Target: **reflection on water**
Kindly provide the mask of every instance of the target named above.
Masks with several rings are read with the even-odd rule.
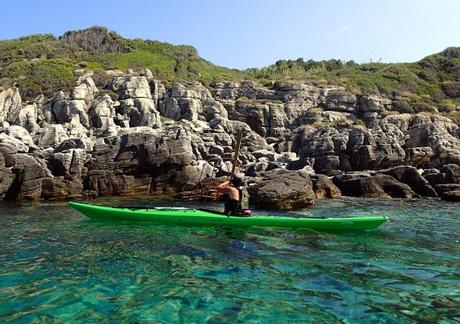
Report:
[[[376,231],[338,234],[266,229],[235,230],[201,227],[170,226],[141,223],[101,223],[89,221],[63,204],[0,205],[0,322],[76,321],[122,319],[133,321],[148,320],[170,322],[276,322],[303,321],[342,322],[447,322],[460,320],[460,248],[459,244],[460,214],[459,205],[435,201],[384,201],[341,200],[321,202],[316,209],[301,212],[306,216],[387,214],[392,220]],[[151,201],[140,199],[138,204],[180,204],[172,201]],[[111,199],[100,202],[116,203]]]

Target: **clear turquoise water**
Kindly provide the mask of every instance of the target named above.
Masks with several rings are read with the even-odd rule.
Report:
[[[133,223],[93,223],[61,204],[0,205],[0,322],[16,323],[31,322],[96,322],[148,321],[168,323],[234,323],[238,322],[267,323],[312,322],[383,323],[438,322],[452,323],[460,320],[460,205],[435,201],[380,201],[345,200],[320,202],[316,209],[303,213],[313,215],[355,215],[388,214],[393,221],[372,232],[336,234],[256,229],[241,231],[209,228],[169,226]]]

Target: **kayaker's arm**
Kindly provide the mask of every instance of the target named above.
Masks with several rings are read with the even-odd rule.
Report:
[[[228,180],[226,181],[225,181],[217,185],[216,188],[217,190],[222,191],[227,190],[230,186],[231,188],[231,184],[229,180]]]

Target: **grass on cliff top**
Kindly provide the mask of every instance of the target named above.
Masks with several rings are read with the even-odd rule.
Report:
[[[429,56],[415,63],[377,63],[357,64],[353,61],[345,62],[339,60],[317,61],[299,59],[295,60],[281,60],[272,65],[259,69],[246,69],[244,73],[263,82],[271,82],[281,80],[296,80],[307,81],[316,85],[330,85],[342,87],[355,94],[376,94],[400,101],[402,106],[407,106],[410,112],[443,110],[446,105],[460,98],[460,48],[449,48],[442,52]]]
[[[98,72],[109,69],[121,70],[150,68],[155,77],[168,83],[183,80],[197,80],[207,85],[217,81],[250,79],[265,83],[291,80],[311,83],[319,86],[332,85],[342,87],[356,94],[376,94],[388,97],[397,102],[400,112],[440,112],[447,116],[458,119],[456,108],[460,103],[460,48],[449,48],[440,53],[429,56],[415,63],[400,63],[396,64],[380,63],[358,64],[352,61],[329,60],[325,61],[281,60],[272,65],[259,69],[249,69],[242,71],[217,66],[201,58],[192,46],[170,44],[156,41],[136,39],[127,39],[103,27],[95,26],[87,29],[67,32],[59,38],[49,34],[33,35],[11,40],[0,41],[0,86],[7,87],[17,84],[24,99],[29,100],[42,93],[49,97],[58,90],[70,90],[75,80],[73,71],[80,68],[91,69]]]
[[[236,80],[245,78],[240,71],[217,66],[201,58],[194,47],[183,45],[173,45],[166,43],[155,41],[136,39],[126,39],[102,27],[95,26],[85,30],[69,32],[58,38],[48,34],[33,35],[12,40],[0,41],[0,84],[7,87],[16,84],[21,88],[21,93],[26,99],[30,99],[42,92],[48,96],[61,89],[66,90],[74,84],[73,70],[81,68],[91,69],[98,71],[109,69],[117,69],[121,70],[150,68],[155,77],[166,81],[185,80],[198,80],[206,84],[221,80]]]

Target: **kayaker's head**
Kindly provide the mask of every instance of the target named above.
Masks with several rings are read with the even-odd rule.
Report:
[[[239,187],[243,187],[245,184],[244,180],[242,180],[244,179],[238,176],[236,176],[231,179],[231,183],[234,187],[238,188]]]

